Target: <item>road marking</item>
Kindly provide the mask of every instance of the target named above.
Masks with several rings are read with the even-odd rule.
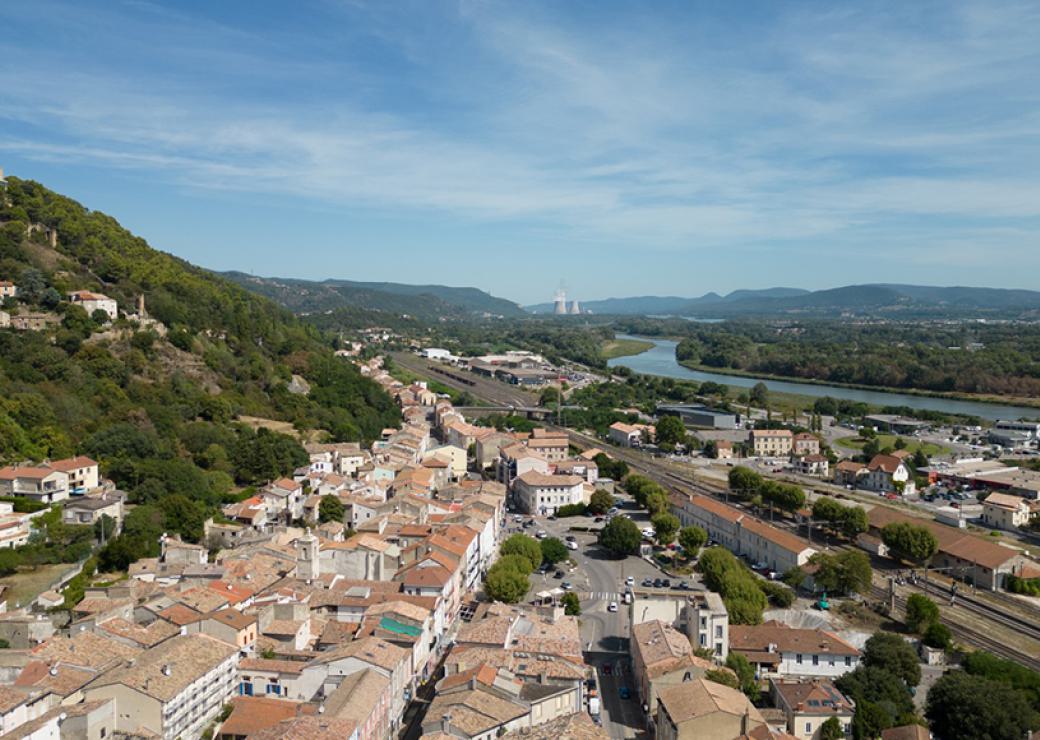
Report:
[[[619,601],[621,598],[621,594],[616,592],[581,592],[579,595],[582,600],[598,600]]]

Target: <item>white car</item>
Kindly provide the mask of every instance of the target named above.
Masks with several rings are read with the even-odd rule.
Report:
[[[609,603],[608,607],[608,611],[611,612],[617,612],[618,610],[618,603],[613,601]]]
[[[630,576],[626,578],[626,585],[630,587],[634,586],[635,582],[634,576]]]
[[[653,529],[647,528],[642,530],[642,535],[644,538],[651,539],[653,538],[655,533]]]
[[[565,544],[569,550],[576,551],[579,549],[578,543],[573,541],[569,541]]]

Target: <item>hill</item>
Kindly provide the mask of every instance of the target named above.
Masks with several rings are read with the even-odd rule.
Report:
[[[698,307],[727,303],[746,299],[784,297],[803,295],[809,291],[792,288],[773,288],[758,290],[738,290],[724,296],[711,292],[696,298],[672,296],[644,296],[587,301],[581,304],[583,308],[596,314],[625,315],[688,315]],[[530,311],[536,313],[553,313],[553,303],[543,303],[526,307]]]
[[[1007,318],[1036,319],[1040,314],[1040,291],[970,287],[945,287],[896,284],[863,284],[813,291],[790,288],[775,288],[760,290],[736,290],[724,296],[713,293],[690,299],[652,296],[617,298],[586,302],[584,307],[598,314],[629,315],[670,315],[704,318],[772,318],[795,317],[835,318],[844,316],[910,319]],[[541,304],[527,308],[536,313],[551,313],[552,304]]]
[[[223,276],[250,290],[273,300],[297,314],[311,314],[350,308],[408,316],[427,321],[495,316],[513,317],[523,315],[523,309],[513,302],[493,296],[476,288],[435,285],[413,285],[385,282],[365,282],[331,279],[321,282],[287,278],[262,278],[239,272],[225,272]]]
[[[332,440],[370,440],[401,418],[393,401],[373,382],[336,356],[316,329],[305,326],[287,310],[216,275],[155,249],[108,217],[31,181],[10,177],[0,195],[0,280],[17,284],[18,296],[3,298],[3,310],[17,320],[29,314],[46,317],[48,327],[39,331],[0,330],[0,463],[88,454],[101,462],[103,472],[127,492],[133,507],[121,536],[112,540],[100,554],[102,567],[119,568],[134,557],[156,553],[158,534],[167,529],[197,542],[205,518],[219,514],[219,505],[247,494],[250,486],[287,474],[308,460],[296,436],[253,429],[236,421],[239,415],[281,421],[298,430],[314,430]],[[91,315],[65,297],[77,289],[102,293],[118,301],[121,316],[113,322],[99,310]],[[294,394],[288,385],[296,373],[310,384],[309,395]],[[149,317],[129,316],[139,295],[144,297]]]
[[[1040,310],[1040,291],[967,287],[942,287],[888,284],[867,284],[847,286],[790,296],[750,296],[722,304],[690,306],[685,315],[722,318],[737,317],[768,317],[798,315],[826,318],[844,315],[902,318],[960,318],[983,317],[1020,318],[1035,317]]]

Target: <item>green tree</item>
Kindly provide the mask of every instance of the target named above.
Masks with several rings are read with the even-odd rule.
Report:
[[[678,541],[688,557],[692,558],[697,556],[700,550],[707,543],[707,532],[699,526],[687,526],[679,530],[678,537]]]
[[[727,657],[725,665],[735,673],[738,680],[739,688],[751,702],[756,703],[759,699],[760,690],[754,667],[750,663],[745,656],[736,652],[730,652]]]
[[[930,647],[943,650],[948,650],[952,643],[952,634],[948,627],[940,622],[936,621],[928,625],[923,634],[923,642]]]
[[[541,557],[543,561],[554,564],[564,561],[568,558],[568,550],[565,544],[558,538],[553,537],[544,539],[540,542]]]
[[[702,452],[705,457],[713,459],[718,459],[718,445],[716,441],[710,439],[705,442],[702,448]]]
[[[669,513],[662,512],[652,517],[652,522],[655,532],[655,538],[660,545],[666,546],[674,542],[677,533],[680,525],[679,519],[675,516]]]
[[[613,496],[605,489],[598,489],[591,495],[588,507],[589,512],[596,515],[601,515],[607,512],[610,508],[614,506],[615,500]]]
[[[842,534],[849,540],[854,540],[858,535],[868,531],[869,525],[866,511],[862,508],[855,505],[844,507],[840,520],[840,526]]]
[[[711,669],[706,671],[704,677],[708,680],[731,688],[736,690],[740,690],[740,684],[739,680],[731,671],[722,669]]]
[[[509,569],[514,570],[526,576],[531,574],[534,570],[536,566],[526,556],[515,553],[501,556],[495,563],[500,569]]]
[[[819,740],[843,740],[846,736],[840,720],[836,717],[830,717],[823,723],[819,729]]]
[[[528,576],[520,572],[513,567],[502,566],[497,563],[489,569],[485,581],[485,592],[490,599],[506,603],[518,603],[523,599],[529,588]]]
[[[525,557],[531,564],[532,570],[538,566],[542,560],[542,551],[540,543],[535,539],[524,534],[519,533],[511,536],[504,541],[499,549],[502,556],[515,554]]]
[[[598,541],[601,546],[617,557],[623,557],[635,553],[638,549],[643,536],[636,524],[626,517],[615,517],[603,527],[599,535]]]
[[[1023,693],[1002,683],[970,675],[961,671],[952,671],[941,677],[932,687],[927,696],[926,715],[935,736],[943,740],[1014,739],[1027,737],[1037,726],[1037,715]]]
[[[742,466],[735,466],[728,472],[728,482],[730,490],[737,496],[744,499],[750,498],[759,492],[763,484],[763,479],[759,474],[749,468]]]
[[[577,616],[581,616],[581,611],[580,600],[575,592],[568,592],[563,595],[561,602],[564,607],[564,615]]]
[[[762,382],[758,382],[751,389],[749,397],[750,401],[760,407],[766,407],[769,402],[769,391],[767,385]]]
[[[553,386],[550,386],[543,389],[539,397],[539,405],[546,407],[555,406],[560,403],[560,394],[559,389]]]
[[[869,559],[864,552],[850,550],[834,555],[826,553],[816,553],[808,561],[818,568],[814,578],[816,584],[828,592],[836,594],[868,593],[872,585],[872,570]]]
[[[667,494],[661,489],[650,491],[647,497],[646,502],[646,508],[652,517],[664,512],[668,512],[669,504]]]
[[[670,445],[674,446],[684,444],[686,440],[686,430],[682,420],[677,416],[667,415],[662,417],[657,421],[656,428],[656,441],[658,445]]]
[[[857,717],[862,709],[865,715],[859,718],[859,723],[863,726],[858,732],[854,731],[857,737],[874,738],[879,736],[881,730],[895,725],[898,719],[914,712],[913,698],[907,686],[900,677],[885,668],[860,664],[854,671],[845,674],[835,681],[836,687],[855,702],[857,709]]]
[[[336,522],[343,523],[345,515],[345,508],[341,500],[335,495],[326,495],[321,497],[318,509],[319,523]]]
[[[896,522],[886,525],[882,530],[882,541],[896,555],[906,560],[920,565],[929,561],[938,550],[938,542],[934,534],[926,527],[905,522]]]
[[[917,654],[909,643],[898,635],[886,632],[877,632],[867,640],[863,653],[863,664],[868,667],[876,667],[889,671],[898,677],[909,687],[915,686],[920,682],[921,672]]]
[[[100,542],[106,542],[111,539],[115,531],[116,522],[112,517],[107,514],[102,514],[100,518],[94,523],[94,536]]]
[[[856,700],[856,706],[852,724],[853,740],[875,740],[880,737],[883,731],[895,726],[895,720],[891,712],[886,710],[883,705],[864,699]]]
[[[923,594],[914,593],[909,596],[906,603],[906,625],[915,633],[922,634],[930,625],[939,621],[939,609],[935,602]]]

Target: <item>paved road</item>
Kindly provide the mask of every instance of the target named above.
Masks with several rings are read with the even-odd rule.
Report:
[[[603,706],[602,716],[604,727],[612,738],[629,738],[642,736],[644,732],[644,717],[636,696],[636,683],[632,680],[629,653],[629,612],[623,601],[626,577],[633,577],[637,586],[646,578],[659,578],[664,574],[654,565],[636,556],[619,560],[611,557],[597,546],[595,533],[575,533],[580,549],[571,553],[574,564],[564,568],[565,577],[557,580],[552,573],[545,575],[533,574],[529,597],[533,599],[538,592],[559,587],[566,581],[579,596],[582,608],[581,627],[586,662],[597,670]],[[591,518],[579,517],[551,521],[544,518],[536,518],[536,524],[524,531],[532,534],[540,529],[549,535],[565,539],[571,526],[596,526]],[[619,497],[622,503],[622,511],[630,515],[640,528],[649,526],[648,513],[636,509],[628,497]],[[620,689],[626,685],[631,696],[628,700],[621,700]],[[610,602],[618,603],[618,612],[609,611]]]

